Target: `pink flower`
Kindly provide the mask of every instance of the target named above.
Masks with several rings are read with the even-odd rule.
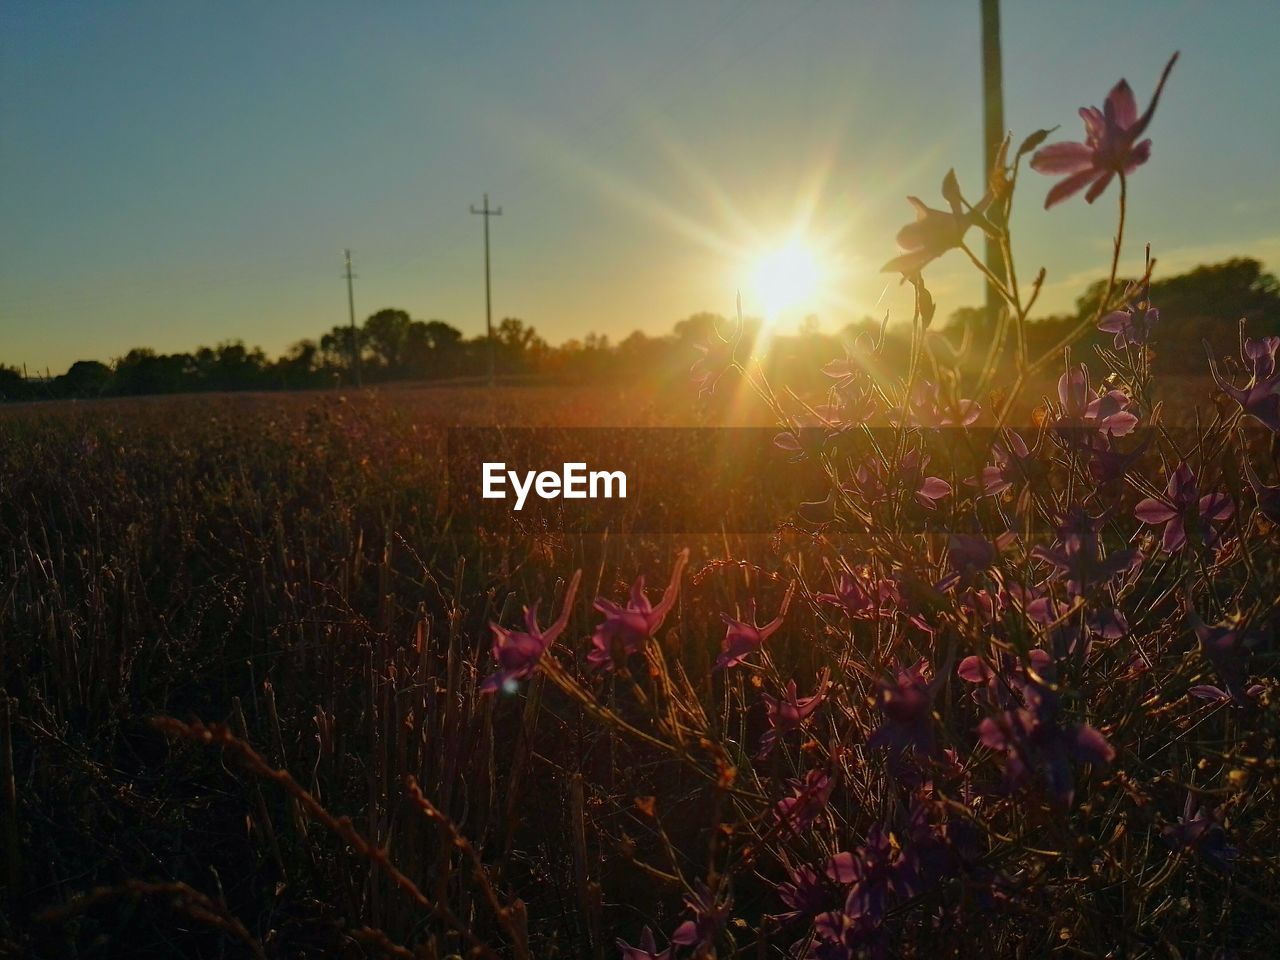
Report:
[[[693,919],[682,922],[671,935],[672,945],[702,947],[709,946],[719,935],[730,916],[731,902],[727,896],[721,896],[718,889],[713,891],[705,882],[698,880],[690,893],[685,895],[684,903],[693,914]]]
[[[827,804],[835,784],[835,780],[821,769],[812,769],[807,772],[804,780],[789,780],[788,784],[793,791],[793,795],[782,799],[774,806],[774,813],[779,821],[796,834],[801,834],[809,829]]]
[[[1036,459],[1032,457],[1024,440],[1018,433],[1008,430],[1006,440],[993,442],[992,449],[994,464],[983,468],[979,475],[969,480],[970,484],[979,487],[979,496],[997,496],[1010,489],[1016,480],[1030,478],[1038,472]]]
[[[789,586],[781,607],[776,617],[766,625],[760,626],[755,624],[756,607],[754,598],[748,601],[747,621],[739,621],[726,614],[720,615],[727,626],[726,635],[722,643],[722,650],[714,666],[713,671],[735,666],[747,656],[760,649],[768,638],[781,626],[794,592],[795,586],[794,580]]]
[[[1244,361],[1251,367],[1252,377],[1244,388],[1237,388],[1221,377],[1214,359],[1210,356],[1210,368],[1212,376],[1219,387],[1242,407],[1244,413],[1254,418],[1274,432],[1280,433],[1280,371],[1275,360],[1280,347],[1280,336],[1269,336],[1261,339],[1246,338],[1243,348]]]
[[[812,696],[799,699],[795,680],[789,680],[783,697],[776,698],[768,694],[762,694],[770,727],[762,736],[759,757],[764,758],[770,753],[780,738],[791,731],[798,730],[807,718],[814,713],[826,697],[829,677],[828,671],[824,669],[819,680],[817,690]]]
[[[924,266],[947,251],[960,246],[968,229],[973,226],[990,229],[983,213],[992,200],[988,194],[976,207],[968,207],[961,194],[953,169],[945,177],[942,186],[942,193],[951,210],[947,211],[929,207],[917,197],[911,196],[907,198],[916,211],[916,220],[902,228],[897,235],[897,243],[904,253],[886,263],[881,272],[896,272],[907,276],[918,275]]]
[[[499,689],[512,690],[516,681],[532,675],[542,655],[566,627],[581,576],[581,570],[575,572],[566,591],[560,615],[544,632],[539,628],[536,615],[537,604],[524,608],[526,631],[510,631],[494,623],[490,624],[494,637],[492,652],[499,669],[487,678],[481,686],[481,693],[493,693]]]
[[[885,501],[903,487],[911,489],[917,502],[926,509],[936,509],[938,501],[951,495],[952,489],[949,483],[938,477],[923,475],[930,459],[914,449],[903,455],[896,471],[891,474],[887,466],[874,454],[870,456],[858,466],[853,475],[842,487],[845,492],[855,495],[868,505]]]
[[[1142,115],[1138,115],[1134,95],[1126,80],[1122,80],[1109,92],[1102,111],[1095,107],[1081,108],[1079,113],[1085,123],[1085,142],[1059,142],[1040,149],[1032,158],[1031,167],[1044,174],[1067,175],[1050,189],[1045,201],[1046,209],[1074,195],[1087,186],[1086,201],[1091,203],[1102,194],[1115,176],[1129,174],[1150,158],[1151,140],[1138,140],[1147,129],[1170,71],[1179,56],[1176,52],[1167,63],[1148,107]]]
[[[1122,390],[1112,390],[1095,397],[1090,385],[1088,371],[1084,364],[1080,364],[1060,376],[1057,390],[1061,407],[1056,427],[1070,439],[1090,439],[1097,434],[1118,437],[1131,433],[1138,423],[1138,417],[1130,411],[1131,400]],[[1084,438],[1075,435],[1084,433]]]
[[[857,578],[847,572],[841,571],[836,594],[818,594],[815,599],[819,602],[840,607],[848,617],[855,619],[866,619],[874,616],[879,605],[869,591],[862,586]]]
[[[627,606],[623,607],[603,597],[597,598],[594,604],[595,609],[605,614],[605,620],[597,626],[592,637],[592,648],[587,657],[589,663],[596,669],[612,670],[616,668],[615,658],[623,659],[641,650],[646,642],[659,630],[678,595],[681,574],[688,561],[689,551],[685,549],[678,554],[670,581],[657,606],[651,604],[644,589],[645,576],[639,576],[633,584]]]
[[[898,423],[900,418],[905,418],[906,425],[936,428],[940,427],[967,426],[975,422],[981,414],[981,406],[971,399],[943,399],[937,385],[926,380],[915,383],[902,411],[894,411],[894,420]]]
[[[1164,524],[1162,548],[1170,554],[1181,549],[1187,541],[1187,524],[1200,531],[1207,546],[1214,547],[1220,538],[1220,527],[1234,514],[1234,505],[1230,497],[1223,493],[1199,495],[1197,479],[1190,467],[1181,461],[1168,482],[1165,498],[1146,498],[1135,506],[1135,515],[1141,522],[1152,525]]]
[[[1148,292],[1145,287],[1130,287],[1127,305],[1104,316],[1097,325],[1100,331],[1114,334],[1114,346],[1117,351],[1124,350],[1127,344],[1142,346],[1148,342],[1153,328],[1159,319],[1159,310],[1150,304]]]
[[[1202,655],[1211,664],[1218,675],[1221,685],[1199,685],[1191,687],[1187,692],[1202,699],[1230,701],[1238,705],[1245,705],[1256,699],[1264,690],[1260,684],[1246,685],[1251,648],[1258,640],[1247,634],[1238,618],[1231,618],[1219,624],[1206,624],[1188,603],[1187,617],[1199,642]]]
[[[884,746],[895,756],[910,748],[921,754],[932,756],[937,754],[932,719],[932,705],[939,683],[930,681],[928,660],[922,658],[913,665],[899,670],[893,680],[885,678],[878,681],[876,704],[886,719],[868,738],[867,747],[873,750]]]

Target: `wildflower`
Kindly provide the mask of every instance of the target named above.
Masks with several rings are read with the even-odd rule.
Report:
[[[1015,539],[1015,535],[1008,531],[998,536],[994,543],[981,536],[966,534],[954,534],[949,537],[947,556],[949,571],[936,586],[936,590],[948,590],[960,583],[972,584],[978,575],[992,566],[1001,552]]]
[[[1074,598],[1084,596],[1106,586],[1115,578],[1136,569],[1143,559],[1141,552],[1134,549],[1121,550],[1103,555],[1103,547],[1098,532],[1104,521],[1104,517],[1091,517],[1081,506],[1073,506],[1067,510],[1058,529],[1058,538],[1051,547],[1035,546],[1031,555],[1054,566],[1052,577],[1057,578],[1065,575],[1068,596]]]
[[[651,929],[647,925],[641,930],[640,946],[632,946],[620,939],[616,940],[620,953],[621,960],[672,960],[672,946],[660,952],[657,951],[656,942]]]
[[[1152,330],[1159,319],[1159,309],[1151,305],[1144,285],[1123,307],[1104,316],[1097,325],[1100,331],[1114,334],[1114,346],[1117,351],[1125,350],[1128,345],[1143,346],[1148,342]]]
[[[825,807],[834,788],[835,780],[821,769],[812,769],[807,772],[804,781],[793,779],[787,781],[794,795],[780,799],[774,808],[774,813],[780,823],[797,835],[808,830]]]
[[[916,501],[925,509],[935,510],[939,500],[951,495],[952,491],[951,485],[941,478],[925,475],[924,470],[930,459],[926,456],[922,457],[917,450],[910,450],[904,455],[894,476],[890,477],[888,469],[877,456],[871,455],[858,466],[853,475],[842,487],[843,491],[857,497],[869,506],[887,500],[898,490],[903,488],[911,490]]]
[[[973,400],[960,398],[942,398],[938,385],[926,380],[921,380],[914,385],[902,408],[893,412],[895,420],[904,420],[908,425],[935,428],[958,426],[967,426],[975,422],[981,414],[981,406]]]
[[[1246,686],[1248,669],[1249,651],[1254,639],[1243,634],[1238,617],[1216,625],[1206,624],[1193,609],[1188,608],[1188,619],[1199,642],[1202,655],[1207,659],[1217,673],[1221,686],[1207,685],[1193,686],[1188,692],[1202,699],[1228,701],[1243,706],[1256,698],[1262,691],[1261,685]]]
[[[671,935],[671,944],[683,946],[702,946],[710,944],[718,937],[730,915],[730,901],[709,888],[704,881],[697,880],[693,891],[684,898],[685,906],[694,913],[693,918],[680,924]]]
[[[1131,399],[1121,390],[1110,390],[1100,396],[1095,396],[1090,387],[1088,371],[1084,364],[1080,364],[1061,375],[1057,388],[1060,404],[1059,416],[1055,426],[1060,435],[1071,441],[1089,440],[1098,435],[1116,437],[1128,435],[1138,424],[1138,417],[1130,411]]]
[[[512,690],[516,681],[531,676],[543,654],[566,627],[581,576],[581,570],[575,572],[566,591],[560,615],[544,632],[537,624],[537,604],[524,608],[526,631],[510,631],[494,623],[490,624],[494,637],[492,652],[499,669],[481,684],[481,693],[493,693],[499,689]]]
[[[957,669],[957,675],[962,679],[977,686],[973,693],[974,700],[984,701],[994,707],[1007,707],[1013,704],[1013,691],[1026,683],[1031,677],[1044,675],[1052,666],[1052,656],[1047,652],[1037,647],[1027,652],[1025,664],[1019,657],[997,650],[994,667],[977,654],[963,658]]]
[[[1032,168],[1042,173],[1068,175],[1050,190],[1045,201],[1046,209],[1072,196],[1087,186],[1086,201],[1091,203],[1102,194],[1115,176],[1129,174],[1150,158],[1151,140],[1138,140],[1147,129],[1170,71],[1179,56],[1176,52],[1167,63],[1148,107],[1142,115],[1138,115],[1134,94],[1123,78],[1109,93],[1102,110],[1095,107],[1081,108],[1079,112],[1084,121],[1086,134],[1084,142],[1061,142],[1049,145],[1036,152],[1031,161]]]
[[[1174,850],[1191,850],[1199,853],[1208,864],[1223,873],[1230,872],[1238,852],[1235,848],[1227,844],[1225,831],[1219,821],[1220,811],[1207,813],[1203,806],[1197,807],[1193,793],[1188,791],[1183,811],[1176,825],[1166,825],[1162,831],[1162,839]]]
[[[789,586],[777,616],[767,624],[760,626],[755,623],[756,610],[754,597],[748,601],[747,621],[739,621],[726,614],[720,615],[727,626],[726,635],[722,643],[722,650],[714,666],[713,671],[735,666],[747,656],[761,648],[766,640],[780,627],[789,607],[795,587],[794,580]]]
[[[922,657],[916,664],[899,671],[894,679],[882,679],[877,686],[877,706],[885,716],[885,721],[868,737],[867,746],[872,749],[887,747],[895,756],[899,756],[909,747],[921,754],[932,756],[937,753],[932,720],[932,706],[937,684],[931,684],[928,677],[929,663]]]
[[[867,918],[852,916],[842,909],[818,915],[814,922],[814,933],[817,938],[811,947],[808,956],[812,960],[860,960],[866,958],[881,960],[888,957],[890,942],[888,933],[883,924]]]
[[[847,572],[841,571],[838,586],[835,593],[817,595],[815,599],[819,602],[840,607],[849,618],[856,619],[866,619],[875,616],[878,604],[869,591],[863,587],[856,577]]]
[[[886,263],[881,271],[901,273],[904,277],[918,275],[924,266],[949,250],[961,246],[965,234],[971,226],[977,226],[988,231],[993,230],[983,214],[992,202],[989,194],[977,206],[966,209],[955,174],[951,169],[942,182],[942,194],[950,208],[949,212],[929,207],[917,197],[911,196],[907,198],[916,211],[916,221],[901,228],[897,236],[897,243],[904,253]]]
[[[1102,485],[1121,478],[1139,461],[1152,441],[1154,432],[1147,432],[1139,444],[1127,452],[1118,448],[1109,434],[1092,437],[1082,450],[1088,457],[1088,468],[1090,476],[1096,484]]]
[[[779,922],[786,922],[802,916],[814,916],[824,910],[828,904],[830,893],[823,877],[810,866],[801,866],[790,871],[788,880],[777,885],[775,889],[780,899],[790,910],[786,913],[776,915],[772,918]]]
[[[1234,505],[1230,497],[1223,493],[1199,495],[1197,477],[1185,461],[1179,463],[1168,481],[1165,498],[1145,498],[1135,506],[1135,515],[1141,522],[1151,525],[1164,524],[1162,547],[1168,554],[1181,550],[1187,540],[1188,526],[1201,534],[1205,544],[1212,548],[1219,542],[1221,534],[1220,528],[1234,514]]]
[[[1032,678],[1020,684],[1024,705],[984,719],[977,729],[982,743],[989,748],[1005,754],[1005,778],[1007,787],[1014,788],[1024,785],[1037,776],[1042,780],[1051,800],[1063,807],[1070,805],[1074,796],[1071,762],[1109,763],[1115,756],[1114,749],[1100,732],[1088,724],[1064,725],[1059,722],[1057,697],[1048,687]]]
[[[624,658],[641,650],[646,642],[657,633],[676,600],[682,572],[688,561],[688,550],[684,549],[678,554],[669,583],[658,604],[653,606],[646,595],[643,574],[632,585],[629,602],[625,608],[602,597],[595,600],[594,607],[605,615],[605,620],[598,625],[592,636],[592,648],[587,657],[589,663],[596,669],[614,670],[616,666],[615,657]]]
[[[998,496],[1012,487],[1015,481],[1032,479],[1041,473],[1038,462],[1030,453],[1025,441],[1018,433],[1009,430],[1004,441],[997,441],[992,444],[992,456],[995,464],[984,467],[976,477],[967,482],[979,488],[979,496]]]
[[[1280,336],[1269,336],[1260,339],[1246,338],[1243,347],[1243,358],[1251,370],[1251,379],[1245,387],[1237,388],[1225,380],[1219,373],[1216,362],[1211,355],[1209,360],[1211,375],[1220,389],[1240,405],[1244,413],[1254,418],[1274,432],[1280,433],[1280,368],[1275,360],[1280,349]]]
[[[826,697],[829,673],[825,668],[820,677],[816,692],[809,697],[799,698],[795,679],[788,682],[784,696],[780,698],[762,694],[770,727],[762,736],[759,756],[763,758],[770,753],[780,737],[801,727],[805,720],[816,711]]]
[[[837,853],[829,862],[827,873],[835,882],[852,884],[843,911],[848,917],[865,918],[877,923],[883,919],[887,911],[890,894],[909,896],[913,893],[913,887],[901,856],[894,848],[887,829],[877,825],[868,830],[866,842],[854,852]]]

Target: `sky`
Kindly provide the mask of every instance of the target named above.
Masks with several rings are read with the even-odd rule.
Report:
[[[812,310],[828,330],[867,315],[910,318],[903,292],[879,267],[897,252],[893,236],[911,217],[908,193],[942,207],[938,184],[952,166],[968,195],[980,194],[981,132],[978,0],[831,0],[597,3],[245,2],[4,2],[0,3],[0,362],[57,373],[79,358],[109,360],[138,345],[170,352],[237,338],[275,353],[348,320],[342,249],[353,250],[357,317],[391,306],[477,334],[485,330],[481,219],[468,211],[486,193],[504,212],[492,221],[493,317],[519,316],[554,343],[596,331],[618,339],[637,329],[656,335],[701,309],[731,314],[737,290],[753,314],[751,262],[794,236],[817,251],[826,276]],[[1144,107],[1168,54],[1182,50],[1151,129],[1153,157],[1131,180],[1126,266],[1136,269],[1148,241],[1166,273],[1240,253],[1280,269],[1280,4],[1273,0],[1020,0],[1003,4],[1006,125],[1020,137],[1059,123],[1062,138],[1082,139],[1077,108],[1100,102],[1123,75]],[[1013,224],[1021,276],[1048,268],[1044,311],[1062,310],[1108,265],[1116,195],[1041,209],[1050,178],[1025,173]],[[926,273],[943,315],[982,296],[961,253],[951,253]]]

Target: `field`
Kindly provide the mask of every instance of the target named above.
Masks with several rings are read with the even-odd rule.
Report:
[[[197,397],[15,407],[0,419],[0,638],[3,648],[5,938],[10,951],[45,956],[610,956],[652,926],[695,955],[768,956],[819,948],[849,879],[880,905],[877,929],[858,932],[871,952],[972,955],[993,943],[1000,952],[1135,955],[1264,955],[1276,909],[1275,713],[1269,681],[1241,695],[1243,706],[1186,696],[1194,682],[1234,669],[1198,654],[1176,590],[1200,574],[1223,609],[1274,589],[1274,549],[1255,543],[1247,575],[1225,551],[1104,588],[1131,617],[1123,638],[1103,630],[1087,655],[1068,611],[1028,634],[981,610],[990,561],[957,562],[959,511],[942,524],[899,506],[894,530],[796,520],[802,475],[760,430],[742,431],[762,456],[717,476],[691,469],[690,424],[709,422],[691,398],[595,389],[521,387]],[[448,427],[531,428],[547,458],[584,436],[644,444],[636,497],[593,526],[461,509]],[[1111,757],[1051,746],[1029,758],[1023,780],[976,729],[1009,695],[977,696],[961,661],[989,649],[1024,650],[1067,626],[1055,690],[1073,723],[1087,718],[1110,740]],[[641,572],[656,603],[684,549],[690,558],[665,624],[643,645],[617,633],[590,658],[594,597],[621,600]],[[537,666],[487,694],[480,685],[494,671],[492,622],[516,630],[521,605],[537,603],[542,630],[558,616],[572,572],[582,571],[563,632]],[[754,599],[761,623],[787,611],[777,636],[728,657],[721,612],[746,621]],[[786,724],[774,710],[789,678],[817,701]],[[646,526],[655,491],[695,508]],[[911,577],[929,567],[964,581],[931,589]],[[963,484],[960,446],[947,439],[956,462],[930,469]],[[855,581],[883,590],[860,607]]]

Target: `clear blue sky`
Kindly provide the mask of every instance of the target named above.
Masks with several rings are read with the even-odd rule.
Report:
[[[81,356],[108,360],[139,344],[171,351],[238,337],[274,352],[347,319],[340,252],[355,251],[357,313],[398,305],[419,318],[443,318],[473,335],[483,329],[480,222],[467,211],[486,189],[505,212],[494,224],[494,314],[521,316],[554,342],[595,330],[619,337],[637,328],[656,333],[698,309],[730,311],[744,251],[786,235],[799,217],[839,264],[840,301],[821,311],[828,326],[901,303],[878,271],[910,211],[902,196],[914,192],[937,203],[937,185],[950,165],[974,193],[980,163],[978,0],[578,3],[78,2],[0,3],[0,361],[59,371]],[[1134,179],[1131,237],[1150,242],[1171,269],[1240,252],[1280,267],[1280,4],[1275,0],[1021,1],[1004,4],[1007,125],[1019,135],[1054,123],[1079,140],[1078,106],[1099,103],[1118,77],[1127,76],[1144,105],[1166,56],[1183,50],[1152,128],[1153,159]],[[1029,174],[1018,219],[1024,276],[1043,262],[1051,269],[1046,307],[1062,307],[1103,267],[1115,198],[1040,211],[1048,179]],[[955,253],[930,273],[943,313],[977,298]]]

